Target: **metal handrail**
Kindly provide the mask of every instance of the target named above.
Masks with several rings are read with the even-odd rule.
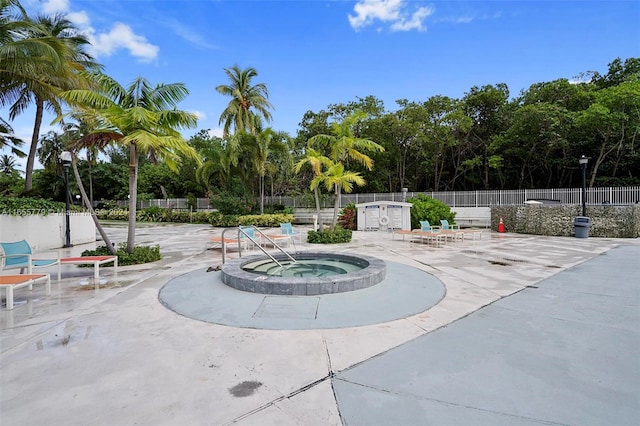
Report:
[[[242,257],[242,243],[240,239],[240,233],[241,233],[250,240],[267,256],[276,263],[279,267],[283,268],[283,265],[269,253],[253,238],[242,229],[242,226],[237,227],[238,233],[238,247],[239,257]],[[254,225],[252,225],[252,228],[263,236],[279,250],[283,253],[294,263],[296,263],[296,259],[294,258],[281,247],[275,243],[272,239],[265,234],[258,228]],[[221,232],[221,242],[222,260],[222,264],[224,264],[226,260],[226,245],[224,235],[226,231],[237,228],[226,228]]]
[[[242,253],[240,241],[240,235],[241,233],[245,235],[245,237],[252,241],[258,248],[281,268],[283,267],[283,265],[263,248],[257,241],[255,241],[253,237],[243,230],[241,226],[239,226],[238,229],[239,251],[239,257],[242,257]],[[253,228],[257,229],[254,225]]]
[[[296,259],[293,257],[281,247],[272,239],[266,234],[264,232],[254,225],[253,224],[253,229],[268,240],[271,244],[281,252],[287,256],[293,263],[296,263]]]

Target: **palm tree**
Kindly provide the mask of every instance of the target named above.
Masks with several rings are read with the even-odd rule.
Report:
[[[323,166],[329,167],[334,163],[327,157],[323,156],[320,152],[315,150],[312,148],[307,148],[305,157],[295,164],[294,171],[298,174],[306,163],[311,166],[315,179],[321,176],[323,172]],[[313,185],[313,182],[310,187],[314,192],[315,201],[317,213],[317,217],[320,218],[320,203],[319,198],[318,185]],[[319,225],[319,230],[323,231],[323,224],[321,219]]]
[[[286,152],[286,145],[282,141],[278,139],[278,134],[270,128],[258,132],[254,137],[250,138],[252,157],[254,167],[258,174],[259,178],[260,204],[260,214],[264,214],[264,195],[265,177],[268,168],[270,155],[275,151],[280,152]]]
[[[366,117],[366,113],[356,112],[345,118],[341,123],[333,122],[331,127],[333,135],[319,134],[312,137],[308,140],[308,146],[313,148],[317,145],[328,147],[330,153],[329,156],[335,163],[346,163],[351,159],[356,161],[365,166],[368,170],[372,170],[373,166],[373,161],[369,156],[359,151],[364,150],[383,152],[385,148],[369,139],[356,137],[354,135],[353,128],[362,119]]]
[[[0,158],[0,173],[6,176],[11,176],[16,169],[15,167],[16,165],[15,160],[11,155],[3,154]]]
[[[246,131],[251,134],[256,134],[260,126],[260,118],[262,117],[267,123],[271,121],[271,113],[268,111],[274,107],[268,102],[268,89],[264,83],[259,83],[252,86],[252,79],[258,75],[257,71],[252,67],[242,70],[236,64],[230,68],[223,69],[231,82],[227,85],[220,85],[215,88],[221,94],[232,98],[220,117],[219,124],[224,123],[223,133],[223,137],[227,137],[232,124],[235,132],[242,131]]]
[[[211,191],[213,186],[213,182],[217,182],[222,187],[229,179],[231,162],[229,157],[222,146],[215,146],[217,147],[207,148],[203,153],[206,157],[201,166],[196,169],[196,180],[205,186],[208,191]]]
[[[195,149],[188,145],[179,132],[179,128],[194,128],[197,124],[197,118],[194,114],[176,109],[176,105],[188,95],[188,91],[182,83],[156,85],[152,87],[147,80],[141,77],[136,79],[126,88],[104,74],[93,74],[96,90],[86,90],[78,89],[65,92],[62,95],[65,100],[78,108],[77,115],[97,124],[97,128],[77,142],[85,146],[92,144],[114,143],[128,147],[130,160],[129,171],[129,225],[126,251],[132,253],[135,246],[135,234],[138,164],[141,153],[153,153],[154,157],[165,162],[171,169],[175,170],[182,157],[188,157],[200,164],[201,160]]]
[[[365,180],[357,173],[345,171],[345,164],[350,160],[354,160],[363,165],[369,170],[373,170],[373,160],[360,150],[384,151],[384,147],[368,139],[356,137],[353,130],[360,120],[367,116],[362,112],[355,112],[345,118],[341,123],[332,122],[332,134],[319,134],[310,138],[307,143],[309,148],[319,145],[327,147],[329,151],[329,157],[334,164],[330,167],[331,171],[330,176],[317,176],[314,180],[324,181],[328,186],[330,181],[333,189],[334,186],[336,195],[332,228],[333,230],[337,222],[339,210],[339,201],[340,188],[347,188],[346,184],[355,183],[359,185],[359,179]],[[324,175],[330,172],[327,170]]]
[[[12,127],[4,120],[0,117],[0,150],[4,149],[5,147],[9,148],[12,154],[22,158],[27,155],[17,147],[21,146],[25,143],[22,140],[15,136]]]
[[[335,163],[330,165],[324,173],[314,178],[311,183],[311,188],[315,188],[323,183],[328,190],[333,190],[335,195],[334,208],[334,215],[331,227],[331,231],[334,231],[336,225],[340,207],[340,196],[342,191],[349,193],[352,191],[354,183],[359,186],[363,186],[366,182],[359,173],[345,170],[343,163]]]
[[[89,134],[93,127],[87,122],[74,116],[75,120],[76,121],[63,123],[63,128],[64,132],[63,136],[66,141],[68,141],[69,149],[76,153],[82,149],[86,150],[86,162],[88,167],[89,189],[89,200],[92,207],[94,205],[93,192],[92,165],[95,164],[98,152],[103,152],[106,147],[105,145],[100,145],[92,144],[85,146],[78,143],[85,134]]]
[[[80,71],[91,69],[96,70],[101,68],[84,49],[89,43],[87,37],[79,33],[76,27],[61,13],[53,16],[40,16],[31,21],[24,15],[24,19],[29,23],[24,25],[17,40],[1,47],[0,52],[0,59],[12,55],[14,66],[0,74],[0,81],[3,87],[1,98],[2,105],[11,104],[8,117],[12,120],[35,102],[36,114],[25,173],[25,192],[32,190],[32,175],[43,115],[46,109],[61,115],[60,91],[76,88],[87,88],[88,84]],[[41,56],[44,51],[47,56]],[[22,48],[16,48],[16,44]]]

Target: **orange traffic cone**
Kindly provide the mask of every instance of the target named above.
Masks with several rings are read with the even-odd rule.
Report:
[[[501,217],[500,216],[500,220],[498,228],[498,232],[500,233],[504,233],[505,231],[505,227],[503,222],[503,218]]]

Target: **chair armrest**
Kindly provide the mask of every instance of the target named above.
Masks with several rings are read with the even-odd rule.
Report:
[[[32,263],[33,259],[33,258],[32,254],[26,253],[24,254],[6,254],[0,255],[0,258],[8,258],[23,257],[27,257],[27,263]]]

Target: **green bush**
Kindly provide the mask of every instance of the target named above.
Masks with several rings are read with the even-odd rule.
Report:
[[[335,227],[334,231],[327,230],[321,231],[309,231],[307,235],[307,242],[314,244],[329,244],[346,243],[351,241],[352,237],[352,231],[347,229],[343,229],[339,227]]]
[[[158,222],[163,221],[166,211],[166,209],[156,206],[152,206],[136,212],[136,219],[141,221],[154,222]]]
[[[159,245],[153,246],[136,246],[131,254],[127,253],[125,249],[127,244],[121,244],[118,248],[116,254],[118,257],[118,264],[122,266],[154,262],[162,259]],[[96,247],[96,250],[86,250],[82,252],[81,256],[102,256],[111,255],[106,246]],[[114,266],[111,264],[105,264],[109,266]]]
[[[214,194],[210,196],[210,205],[216,209],[221,213],[227,215],[246,215],[251,214],[259,210],[255,199],[249,196],[237,196],[226,194]]]
[[[439,226],[442,219],[448,220],[450,223],[454,223],[455,219],[455,213],[450,210],[449,206],[440,201],[423,194],[420,194],[415,197],[410,198],[406,201],[412,203],[411,214],[411,225],[413,229],[420,228],[420,220],[428,220],[431,225],[435,226]]]
[[[241,216],[233,215],[224,215],[219,212],[212,212],[209,216],[209,222],[212,226],[219,227],[231,227],[253,225],[260,227],[278,227],[280,223],[289,222],[293,222],[293,214],[278,213],[276,214],[252,215],[245,215]]]
[[[66,207],[65,203],[36,198],[32,198],[26,197],[22,198],[14,197],[0,197],[0,214],[4,214],[16,216],[37,215],[46,215],[56,213],[63,213],[66,211]],[[70,211],[82,211],[82,209],[78,206],[70,205]]]
[[[338,222],[342,228],[352,230],[357,230],[357,209],[354,203],[350,203],[345,206],[341,211],[338,217]]]

